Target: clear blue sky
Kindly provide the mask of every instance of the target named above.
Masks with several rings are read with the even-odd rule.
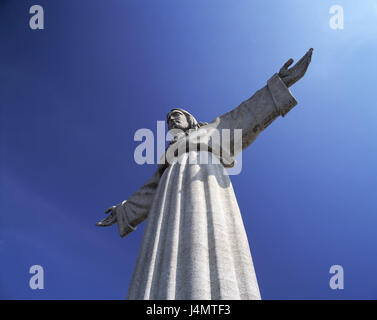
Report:
[[[226,0],[99,0],[29,1],[1,0],[0,5],[0,150],[1,154],[0,251],[0,298],[10,299],[125,299],[145,225],[128,237],[120,239],[116,227],[98,228],[93,225],[104,216],[104,209],[125,199],[146,181],[155,170],[155,165],[138,166],[134,161],[133,152],[138,143],[133,141],[134,132],[141,127],[156,130],[156,120],[163,120],[172,107],[186,107],[201,121],[209,121],[235,107],[263,86],[288,58],[299,59],[311,46],[315,49],[311,66],[306,76],[291,89],[300,104],[286,116],[275,121],[243,155],[243,169],[241,175],[231,177],[251,247],[263,299],[377,299],[377,112],[376,95],[377,9],[376,1]],[[43,5],[45,10],[45,30],[33,31],[29,28],[29,7],[35,4]],[[45,290],[29,289],[29,267],[34,264],[43,265],[45,272]],[[344,31],[329,28],[329,9],[334,3],[344,6],[345,22]],[[344,269],[344,291],[334,291],[329,288],[330,265],[341,264]]]

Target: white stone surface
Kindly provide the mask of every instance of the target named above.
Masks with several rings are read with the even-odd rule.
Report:
[[[128,299],[259,299],[260,296],[249,247],[241,216],[229,177],[223,171],[225,170],[221,164],[196,165],[188,164],[188,158],[198,156],[197,152],[185,153],[181,158],[182,162],[175,162],[165,171],[160,181],[153,204],[148,216],[147,223],[135,270],[128,293]]]

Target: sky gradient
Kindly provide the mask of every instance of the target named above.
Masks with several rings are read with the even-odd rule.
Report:
[[[265,85],[267,80],[291,57],[297,60],[310,48],[314,48],[312,63],[305,77],[290,89],[299,103],[285,118],[278,118],[243,154],[242,174],[231,177],[248,236],[261,293],[263,299],[377,299],[377,125],[376,82],[377,6],[374,0],[353,1],[247,0],[104,0],[24,1],[0,0],[0,299],[124,299],[136,261],[145,223],[126,238],[120,239],[116,227],[98,228],[93,225],[105,216],[103,210],[129,197],[154,173],[155,165],[136,165],[133,156],[137,143],[133,139],[136,129],[148,128],[156,132],[157,120],[164,120],[167,112],[174,107],[186,108],[200,121],[209,121],[235,107]],[[43,5],[45,12],[45,30],[29,29],[29,8],[35,4]],[[29,267],[36,264],[43,266],[45,273],[45,290],[29,289]],[[345,15],[344,30],[331,30],[329,9],[334,4],[343,5]],[[344,290],[331,290],[329,286],[331,265],[342,265],[344,269]]]

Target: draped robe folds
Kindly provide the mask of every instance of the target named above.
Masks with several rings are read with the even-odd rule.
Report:
[[[193,150],[182,154],[162,172],[157,170],[150,180],[127,200],[115,208],[119,232],[122,237],[133,231],[139,223],[148,218],[136,264],[126,299],[155,299],[159,300],[174,299],[261,299],[248,241],[241,215],[229,176],[225,172],[224,166],[217,161],[212,161],[217,155],[212,152],[207,152],[208,164],[201,164],[197,161],[204,151]],[[231,111],[217,118],[211,123],[202,127],[210,138],[215,130],[229,129],[233,138],[232,130],[242,129],[242,149],[248,147],[255,139],[261,131],[280,115],[284,115],[297,104],[290,91],[276,73],[268,82],[266,86],[258,91],[250,98]],[[230,149],[228,154],[231,159],[238,155],[236,150]],[[189,139],[189,135],[182,139]],[[234,143],[241,141],[230,141]]]

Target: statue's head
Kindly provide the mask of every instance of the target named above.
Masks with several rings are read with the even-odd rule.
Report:
[[[167,119],[166,119],[168,127],[169,132],[170,131],[174,129],[184,131],[195,128],[198,126],[198,122],[196,120],[190,113],[183,109],[177,108],[173,108],[167,115]]]

